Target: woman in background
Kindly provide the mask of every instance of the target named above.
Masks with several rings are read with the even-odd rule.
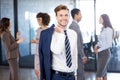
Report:
[[[107,80],[107,67],[110,60],[111,53],[110,50],[111,45],[112,47],[113,35],[113,28],[111,24],[110,20],[107,14],[103,14],[100,16],[99,23],[103,25],[100,35],[98,37],[98,43],[95,45],[94,50],[95,54],[99,55],[98,56],[97,65],[97,75],[96,80]]]
[[[38,79],[39,80],[40,80],[40,67],[39,58],[38,49],[39,39],[41,31],[46,29],[49,27],[47,27],[50,21],[50,16],[46,13],[41,13],[41,12],[36,15],[36,16],[39,26],[40,26],[36,31],[37,35],[36,33],[36,39],[35,40],[33,39],[32,38],[31,43],[36,43],[36,47],[37,45],[36,50],[36,51],[34,59],[36,59],[34,61],[34,65],[35,73]]]
[[[1,19],[0,24],[0,32],[1,38],[3,42],[5,48],[5,52],[6,58],[8,61],[10,72],[10,79],[8,80],[19,80],[19,76],[18,78],[19,74],[18,75],[19,71],[19,61],[18,63],[19,59],[18,61],[19,57],[19,53],[18,44],[24,41],[24,40],[23,36],[22,38],[19,38],[20,34],[18,31],[16,37],[18,38],[16,39],[14,38],[11,33],[10,30],[11,25],[10,20],[10,19],[5,17]]]

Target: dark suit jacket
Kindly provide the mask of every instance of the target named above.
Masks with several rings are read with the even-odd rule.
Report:
[[[77,40],[78,38],[77,42],[78,46],[77,44],[78,50],[78,54],[80,59],[81,58],[85,56],[83,46],[83,41],[82,34],[80,30],[79,25],[74,21],[72,21],[71,26],[70,24],[69,28],[75,30],[73,31],[77,32]]]
[[[6,57],[8,60],[11,59],[18,58],[19,54],[18,47],[18,43],[17,45],[16,41],[12,35],[6,32],[2,32],[1,37],[2,40],[4,44]]]
[[[41,79],[39,80],[43,80],[43,79],[47,80],[51,80],[51,68],[52,60],[52,56],[50,48],[52,36],[54,29],[54,25],[51,26],[51,27],[47,29],[42,31],[40,36],[40,40],[39,43],[40,41],[39,46],[39,50],[40,64],[40,70],[41,74],[40,77]]]
[[[78,64],[77,77],[78,80],[85,80],[84,73],[84,65],[82,61],[82,58],[85,57],[83,46],[83,41],[82,34],[80,30],[79,26],[74,20],[69,27],[69,28],[74,30],[77,34],[77,42],[78,46],[77,44],[78,50]]]

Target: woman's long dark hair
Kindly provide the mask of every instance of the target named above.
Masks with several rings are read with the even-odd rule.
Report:
[[[113,30],[113,28],[108,15],[106,14],[102,14],[101,16],[103,20],[103,25],[105,28],[108,27],[112,28]]]
[[[113,30],[113,34],[112,38],[114,39],[114,30],[111,23],[108,15],[106,14],[102,14],[101,16],[103,20],[103,25],[105,28],[109,27]]]
[[[5,17],[1,19],[0,22],[0,34],[4,31],[6,31],[10,32],[9,29],[10,23],[10,19]]]

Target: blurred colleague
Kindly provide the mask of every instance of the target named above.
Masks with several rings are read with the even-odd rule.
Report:
[[[75,80],[75,76],[77,75],[77,43],[77,36],[76,32],[72,30],[67,28],[67,25],[69,21],[69,9],[64,5],[59,5],[54,9],[57,22],[57,24],[55,25],[53,25],[49,28],[41,32],[39,48],[40,64],[41,76],[41,80]]]
[[[46,13],[41,13],[41,12],[36,15],[36,16],[39,26],[39,27],[36,31],[37,35],[36,33],[36,39],[32,39],[31,42],[31,43],[35,43],[36,45],[36,52],[34,58],[34,65],[35,73],[38,79],[39,80],[40,80],[40,68],[39,57],[38,50],[39,38],[42,30],[44,30],[48,28],[47,26],[49,25],[50,20],[50,16]]]
[[[100,35],[98,37],[98,43],[95,45],[94,50],[95,54],[99,55],[98,56],[97,63],[97,71],[96,80],[107,80],[107,67],[110,60],[111,53],[110,50],[111,45],[112,47],[113,35],[113,28],[111,24],[110,20],[107,14],[103,14],[100,16],[99,23],[103,25]]]
[[[19,59],[18,61],[19,57],[19,53],[18,44],[24,41],[24,38],[23,37],[19,38],[20,34],[20,32],[17,32],[16,37],[16,39],[13,37],[10,31],[11,23],[10,24],[10,19],[6,17],[5,17],[1,19],[0,22],[0,32],[1,38],[4,44],[5,50],[5,54],[6,58],[8,61],[10,72],[10,76],[9,80],[19,80],[19,76],[18,78],[19,74],[19,61],[18,63]]]
[[[76,30],[77,36],[77,40],[78,54],[78,64],[77,77],[78,80],[85,80],[84,69],[84,65],[87,61],[87,58],[84,53],[83,44],[83,40],[81,31],[78,23],[81,21],[82,16],[81,15],[81,11],[79,9],[75,8],[71,10],[71,15],[73,19],[72,23],[70,24],[69,28],[74,30],[75,32]]]

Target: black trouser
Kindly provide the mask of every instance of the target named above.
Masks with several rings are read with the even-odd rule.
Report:
[[[69,73],[56,71],[53,70],[52,73],[52,80],[75,80],[74,72]]]

